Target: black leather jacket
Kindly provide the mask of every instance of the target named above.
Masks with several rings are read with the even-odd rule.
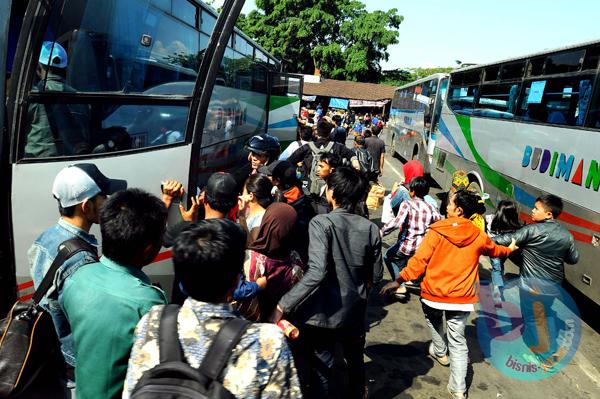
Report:
[[[579,253],[575,246],[573,237],[566,228],[555,220],[547,220],[547,221],[529,224],[514,232],[496,236],[491,239],[498,244],[508,246],[514,237],[521,252],[521,258],[518,266],[521,268],[521,277],[545,280],[561,284],[565,276],[564,263],[575,264],[579,261]]]
[[[379,229],[376,225],[367,219],[339,208],[328,214],[314,216],[309,225],[309,259],[307,271],[303,277],[279,302],[285,313],[294,315],[292,320],[323,328],[336,328],[347,327],[363,329],[366,315],[368,284],[372,282],[376,284],[382,279],[383,271],[381,252],[381,241]]]

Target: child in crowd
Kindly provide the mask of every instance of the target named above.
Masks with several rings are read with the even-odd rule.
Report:
[[[419,246],[430,224],[441,219],[441,216],[435,207],[424,200],[429,191],[429,185],[427,181],[424,177],[415,177],[410,181],[409,188],[410,200],[402,202],[397,216],[391,221],[386,224],[381,230],[382,237],[395,229],[400,228],[401,230],[398,237],[397,243],[387,250],[383,259],[393,280],[395,280],[400,272],[406,265],[409,259],[415,252]],[[406,299],[407,290],[404,284],[397,288],[394,294],[398,299]]]
[[[488,231],[488,235],[492,238],[497,235],[505,233],[514,232],[523,226],[520,221],[517,206],[513,201],[505,200],[501,200],[498,204],[494,215],[486,215]],[[494,302],[496,306],[500,306],[502,301],[502,290],[504,286],[503,278],[505,258],[496,258],[492,257],[490,260],[492,268],[491,276],[493,285],[492,296]]]

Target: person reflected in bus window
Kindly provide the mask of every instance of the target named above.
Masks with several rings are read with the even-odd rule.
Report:
[[[25,156],[30,158],[51,157],[65,155],[76,155],[90,153],[92,149],[90,142],[89,125],[90,117],[87,105],[50,103],[46,104],[34,103],[29,106],[28,112],[29,130],[25,147]],[[66,84],[66,70],[68,63],[68,57],[64,48],[58,43],[46,41],[42,45],[36,72],[39,80],[33,90],[36,91],[75,92],[76,90]]]
[[[184,139],[184,134],[177,128],[183,126],[179,121],[173,120],[168,120],[163,122],[162,126],[160,128],[160,134],[150,142],[151,146],[166,144],[171,144],[183,141]]]

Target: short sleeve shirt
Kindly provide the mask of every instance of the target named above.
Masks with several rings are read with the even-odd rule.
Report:
[[[374,163],[375,172],[379,173],[381,169],[380,160],[381,154],[385,152],[385,142],[377,137],[372,136],[365,140],[365,146],[367,150],[371,155],[373,159]]]
[[[139,269],[119,264],[103,256],[99,262],[86,265],[73,274],[65,283],[63,295],[63,306],[71,324],[74,337],[77,366],[76,371],[76,396],[83,398],[116,398],[121,396],[135,327],[141,318],[155,305],[168,303],[163,291],[151,285],[150,278]]]

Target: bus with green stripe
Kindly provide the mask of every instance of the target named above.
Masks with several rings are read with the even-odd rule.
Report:
[[[449,74],[430,77],[416,83],[422,93],[424,83],[437,82],[438,92],[429,105],[431,110],[428,123],[423,115],[426,110],[417,99],[416,89],[410,85],[399,88],[395,94],[412,91],[411,101],[394,100],[391,112],[401,116],[387,133],[395,136],[394,148],[402,157],[422,159],[432,176],[441,187],[448,188],[454,170],[466,170],[471,184],[489,195],[487,205],[492,206],[502,199],[511,199],[517,202],[523,219],[527,220],[537,197],[548,192],[563,199],[565,207],[559,219],[572,233],[581,256],[579,264],[565,267],[568,282],[591,300],[600,304],[600,269],[596,265],[600,253],[600,86],[598,71],[600,57],[600,41],[593,41],[497,62],[458,69]],[[404,123],[406,114],[423,121],[412,124],[419,129],[412,129]],[[394,109],[394,104],[403,106]]]

